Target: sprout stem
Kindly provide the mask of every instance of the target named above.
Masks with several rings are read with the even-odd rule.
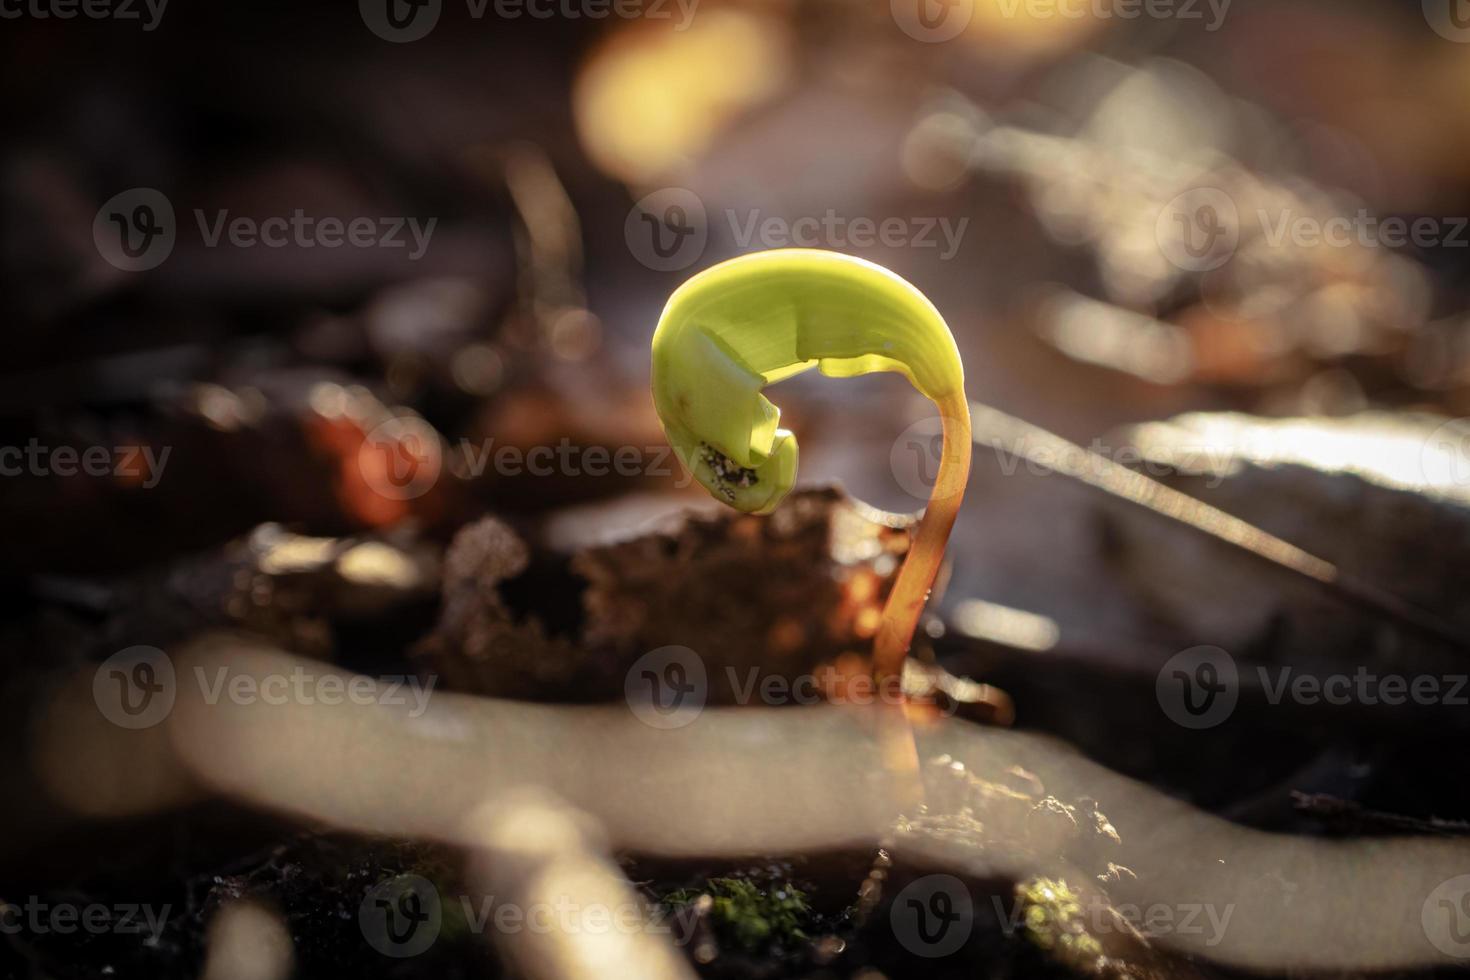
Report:
[[[942,563],[945,548],[960,507],[970,468],[972,440],[969,404],[962,388],[935,403],[940,410],[943,428],[940,465],[928,504],[918,525],[914,539],[888,598],[874,644],[873,669],[875,681],[891,683],[901,679],[904,662],[928,597]]]

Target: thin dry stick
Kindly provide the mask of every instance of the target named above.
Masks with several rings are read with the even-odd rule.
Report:
[[[1442,618],[1372,584],[1345,573],[1335,565],[1253,525],[1073,443],[1038,426],[979,403],[971,403],[977,442],[987,442],[994,448],[1010,452],[1231,545],[1251,555],[1319,583],[1330,592],[1452,646],[1470,651],[1470,639]],[[1083,464],[1070,463],[1079,454],[1086,458]]]

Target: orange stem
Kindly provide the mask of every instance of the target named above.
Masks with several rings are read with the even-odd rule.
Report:
[[[943,427],[941,457],[935,484],[910,548],[887,600],[874,644],[873,665],[875,681],[894,683],[901,678],[903,665],[919,621],[942,562],[946,544],[959,511],[970,469],[972,441],[969,405],[962,389],[936,403],[940,410]]]

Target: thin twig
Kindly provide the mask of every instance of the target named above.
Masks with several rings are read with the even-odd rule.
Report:
[[[1328,592],[1464,651],[1470,649],[1470,638],[1439,616],[1342,570],[1337,566],[1243,520],[1063,438],[1043,428],[979,403],[971,402],[975,441],[1009,452],[1226,543],[1267,562],[1321,584]]]

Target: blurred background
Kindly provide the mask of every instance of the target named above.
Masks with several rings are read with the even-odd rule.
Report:
[[[552,635],[581,628],[563,554],[664,528],[671,513],[714,506],[669,457],[648,393],[649,340],[665,298],[682,280],[724,258],[762,248],[810,245],[855,254],[895,270],[931,297],[956,334],[977,408],[975,468],[932,638],[940,661],[1011,691],[1019,725],[1059,734],[1107,765],[1254,826],[1322,831],[1288,794],[1319,793],[1412,820],[1470,817],[1467,784],[1428,759],[1465,712],[1277,713],[1227,735],[1159,727],[1152,686],[1160,661],[1200,643],[1262,662],[1441,672],[1462,661],[1470,620],[1460,589],[1470,535],[1470,351],[1470,12],[1463,3],[1063,0],[367,0],[354,4],[15,1],[1,7],[0,278],[6,356],[0,363],[0,600],[7,703],[23,718],[41,671],[92,664],[137,643],[166,648],[207,625],[246,628],[352,670],[391,670],[440,621],[446,545],[460,528],[493,513],[532,542],[531,572],[507,603],[537,610]],[[812,374],[773,393],[803,445],[802,477],[889,511],[914,512],[928,495],[922,422],[934,409],[895,375],[836,382]],[[1355,602],[1087,484],[1102,458],[1145,473],[1303,548],[1366,585]],[[20,770],[6,872],[31,891],[96,868],[93,852],[50,879],[52,852],[33,843],[85,831]],[[93,975],[99,959],[65,974],[66,945],[42,946],[10,976]],[[199,937],[186,937],[155,975],[194,975]],[[234,816],[212,825],[268,842],[278,832]],[[146,838],[171,855],[180,844],[172,824]]]

